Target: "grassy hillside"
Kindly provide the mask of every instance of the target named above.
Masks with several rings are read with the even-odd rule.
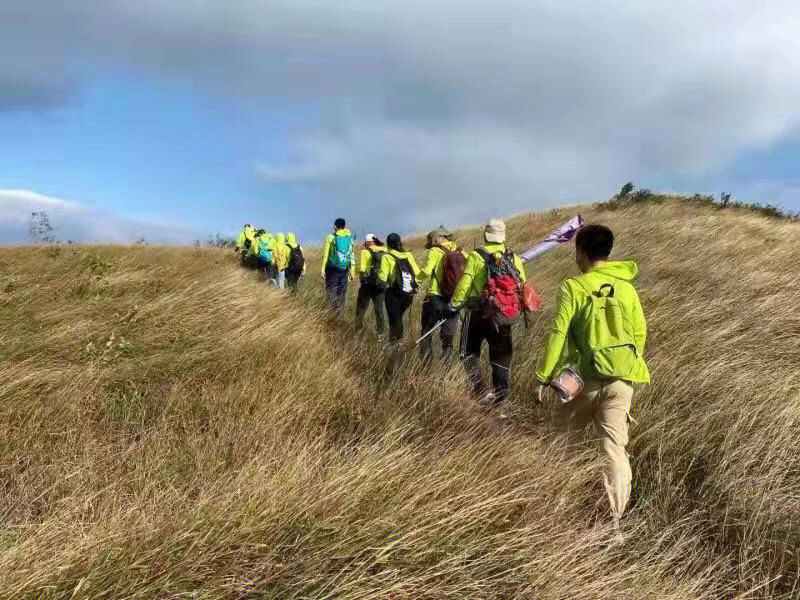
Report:
[[[647,354],[655,383],[636,392],[631,445],[634,485],[624,547],[609,546],[595,453],[590,444],[551,432],[542,410],[532,406],[533,369],[549,325],[558,282],[575,271],[570,250],[561,249],[528,266],[528,275],[544,295],[545,309],[530,330],[517,330],[512,424],[501,428],[472,406],[465,377],[456,364],[422,367],[414,356],[395,364],[363,334],[325,313],[319,280],[311,275],[296,300],[266,288],[227,251],[201,248],[41,247],[0,251],[0,598],[610,598],[641,599],[797,598],[800,594],[800,225],[751,213],[675,200],[583,210],[586,220],[608,224],[619,235],[615,256],[640,261],[640,293],[651,329]],[[572,214],[573,210],[519,217],[508,224],[513,246],[524,249]],[[476,231],[464,231],[460,241],[471,246]],[[410,319],[418,331],[418,302]]]

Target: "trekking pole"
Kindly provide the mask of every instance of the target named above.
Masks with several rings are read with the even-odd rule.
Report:
[[[417,340],[408,350],[410,350],[416,347],[425,339],[440,329],[447,321],[447,319],[441,319],[426,333]]]

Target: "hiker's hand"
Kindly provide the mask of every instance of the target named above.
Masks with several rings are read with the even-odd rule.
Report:
[[[321,275],[322,280],[323,279],[324,281],[326,278],[326,274],[323,270],[320,275]]]
[[[351,272],[349,275],[349,281],[352,282],[355,280],[355,277],[353,273]]]
[[[535,399],[537,404],[542,404],[544,400],[546,392],[549,386],[542,382],[537,382],[535,394]]]

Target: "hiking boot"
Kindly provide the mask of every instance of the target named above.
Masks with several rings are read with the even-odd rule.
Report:
[[[488,409],[494,408],[497,403],[497,398],[495,392],[486,392],[478,401],[479,406]]]

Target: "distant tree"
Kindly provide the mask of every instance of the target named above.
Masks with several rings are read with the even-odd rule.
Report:
[[[628,182],[623,185],[617,195],[617,199],[624,199],[633,191],[635,187],[633,182]]]
[[[731,198],[731,193],[721,192],[720,197],[720,201],[721,205],[723,208],[727,207],[729,203]]]
[[[30,235],[34,243],[50,244],[55,243],[55,232],[50,222],[48,214],[44,211],[33,211],[31,215]]]

